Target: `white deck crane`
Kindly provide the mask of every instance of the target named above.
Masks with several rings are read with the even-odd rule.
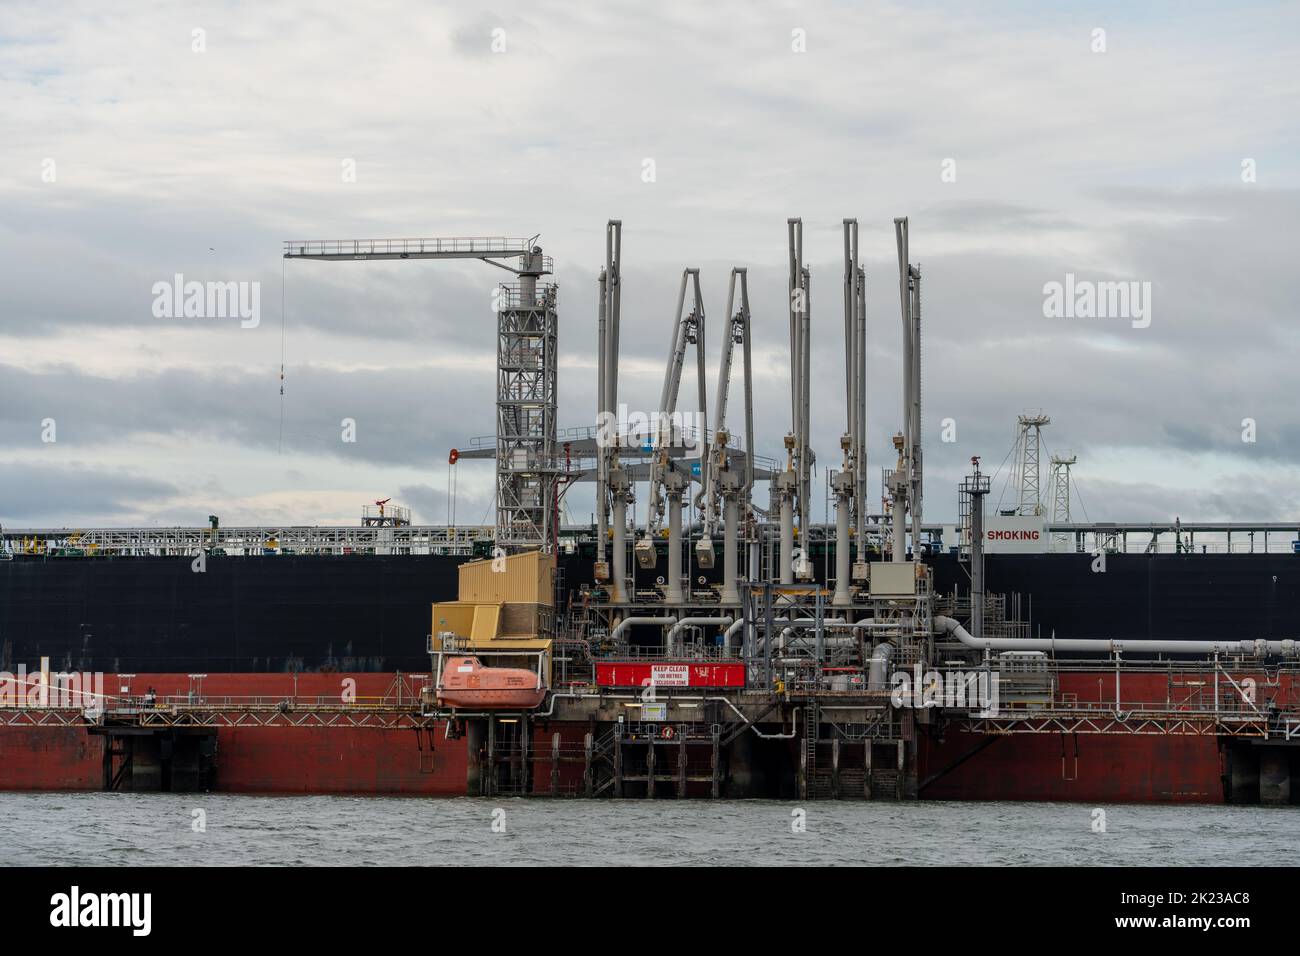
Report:
[[[553,273],[552,259],[544,254],[533,238],[466,238],[285,241],[284,258],[341,261],[424,259],[478,259],[513,273],[519,281],[501,285],[497,296],[496,507],[495,541],[506,550],[554,549],[558,526],[558,479],[556,444],[558,326],[555,284],[539,284],[539,277]]]

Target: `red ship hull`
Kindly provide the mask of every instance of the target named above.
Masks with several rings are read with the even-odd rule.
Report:
[[[941,735],[917,728],[918,796],[922,799],[981,800],[1055,800],[1089,802],[1225,802],[1225,761],[1218,738],[1212,735],[1109,733],[987,735],[967,733],[950,723]],[[465,795],[470,768],[465,738],[449,737],[445,723],[423,730],[341,726],[242,726],[217,728],[213,790],[221,792]],[[0,726],[0,790],[104,790],[106,738],[76,726]],[[221,674],[203,679],[201,693],[204,701],[256,697],[265,702],[313,697],[322,700],[353,692],[358,703],[391,697],[395,674]],[[588,724],[550,720],[533,726],[532,741],[534,790],[547,793],[554,778],[561,792],[577,792],[582,780],[582,764],[562,760],[553,778],[550,756],[557,732],[567,753],[581,752]],[[1114,705],[1114,680],[1094,673],[1062,674],[1062,689],[1103,712]],[[152,686],[160,701],[193,691],[187,674],[140,674],[130,679],[132,697]],[[1120,706],[1164,695],[1165,678],[1158,673],[1123,677]],[[111,674],[104,680],[107,694],[118,694],[122,680]],[[1288,684],[1278,690],[1288,698],[1297,690]],[[423,679],[406,685],[413,696]]]
[[[942,742],[928,737],[921,738],[919,755],[921,799],[976,800],[1168,803],[1173,802],[1224,803],[1222,758],[1215,736],[1111,734],[1101,735],[1016,734],[993,737],[957,732],[946,734]]]
[[[1050,800],[1096,802],[1223,802],[1222,761],[1214,737],[1082,735],[1064,745],[1058,736],[1020,735],[997,738],[991,743],[982,735],[951,733],[941,744],[922,737],[919,755],[922,783],[930,773],[942,776],[921,789],[921,799],[964,800]],[[464,739],[445,739],[440,724],[429,742],[411,731],[358,728],[223,728],[217,731],[218,765],[212,787],[217,792],[460,795],[467,794],[467,751]],[[0,727],[0,790],[102,790],[105,739],[73,727]],[[551,770],[545,758],[555,731],[571,743],[581,743],[586,724],[553,724],[534,733],[533,746],[540,759],[534,779],[548,782]],[[566,791],[575,786],[581,773],[563,765]]]

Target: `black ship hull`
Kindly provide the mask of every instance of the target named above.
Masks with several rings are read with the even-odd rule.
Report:
[[[54,670],[153,673],[329,671],[428,671],[427,638],[431,624],[431,603],[456,598],[458,565],[465,559],[452,556],[321,555],[309,556],[208,557],[203,573],[192,571],[190,557],[24,558],[0,562],[0,670],[14,671],[20,663],[31,668],[47,655]]]
[[[1300,554],[1108,554],[1104,571],[1093,571],[1094,559],[1090,554],[986,555],[986,592],[1018,598],[1018,617],[1029,624],[1030,637],[1094,639],[1271,640],[1300,639]],[[936,592],[970,594],[970,581],[966,568],[952,554],[932,557]]]
[[[426,671],[430,665],[425,642],[431,626],[431,603],[456,599],[458,556],[301,556],[209,557],[204,573],[193,572],[188,558],[22,558],[0,562],[0,670],[32,669],[46,656],[55,670],[121,673],[242,673],[304,671]],[[1094,572],[1089,554],[988,555],[987,591],[1004,594],[1035,637],[1127,639],[1162,638],[1229,640],[1300,638],[1300,556],[1280,554],[1108,555],[1105,573]],[[954,555],[930,557],[938,594],[969,594],[969,576]],[[570,588],[591,580],[591,557],[575,555],[560,561],[565,581]],[[666,567],[636,573],[638,588],[652,589]],[[716,568],[691,574],[715,582],[721,570]],[[814,561],[818,572],[834,565],[824,554]]]

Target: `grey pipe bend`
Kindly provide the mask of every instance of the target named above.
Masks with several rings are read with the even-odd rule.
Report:
[[[724,647],[729,653],[731,649],[732,640],[736,633],[740,631],[744,625],[745,621],[743,616],[734,621],[728,628],[724,636]]]
[[[676,623],[676,617],[664,617],[632,616],[624,619],[616,625],[610,636],[610,641],[616,641],[630,626],[639,625],[659,624],[661,626]]]
[[[887,642],[883,642],[874,649],[869,662],[868,685],[869,690],[878,691],[886,689],[888,675],[887,670],[894,651],[893,645]]]
[[[686,627],[712,625],[733,625],[733,619],[729,616],[710,616],[706,617],[689,617],[681,619],[672,627],[667,636],[667,642],[670,646],[674,644],[675,640]]]

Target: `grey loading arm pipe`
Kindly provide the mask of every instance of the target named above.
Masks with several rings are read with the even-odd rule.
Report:
[[[962,643],[976,649],[1002,651],[1062,651],[1120,653],[1126,651],[1142,653],[1214,654],[1265,656],[1271,654],[1293,657],[1300,653],[1300,642],[1293,640],[1196,641],[1131,639],[1125,640],[1099,639],[1068,639],[990,638],[976,639],[954,619],[942,616],[934,616],[934,623],[944,633],[955,637]]]
[[[701,617],[690,617],[684,618],[677,622],[668,633],[666,642],[670,647],[674,645],[678,637],[685,628],[692,626],[725,625],[733,625],[733,618],[729,616],[703,616]]]
[[[610,636],[610,641],[616,641],[630,626],[657,624],[663,626],[676,623],[677,619],[673,617],[664,617],[633,616],[624,619],[616,626]]]

